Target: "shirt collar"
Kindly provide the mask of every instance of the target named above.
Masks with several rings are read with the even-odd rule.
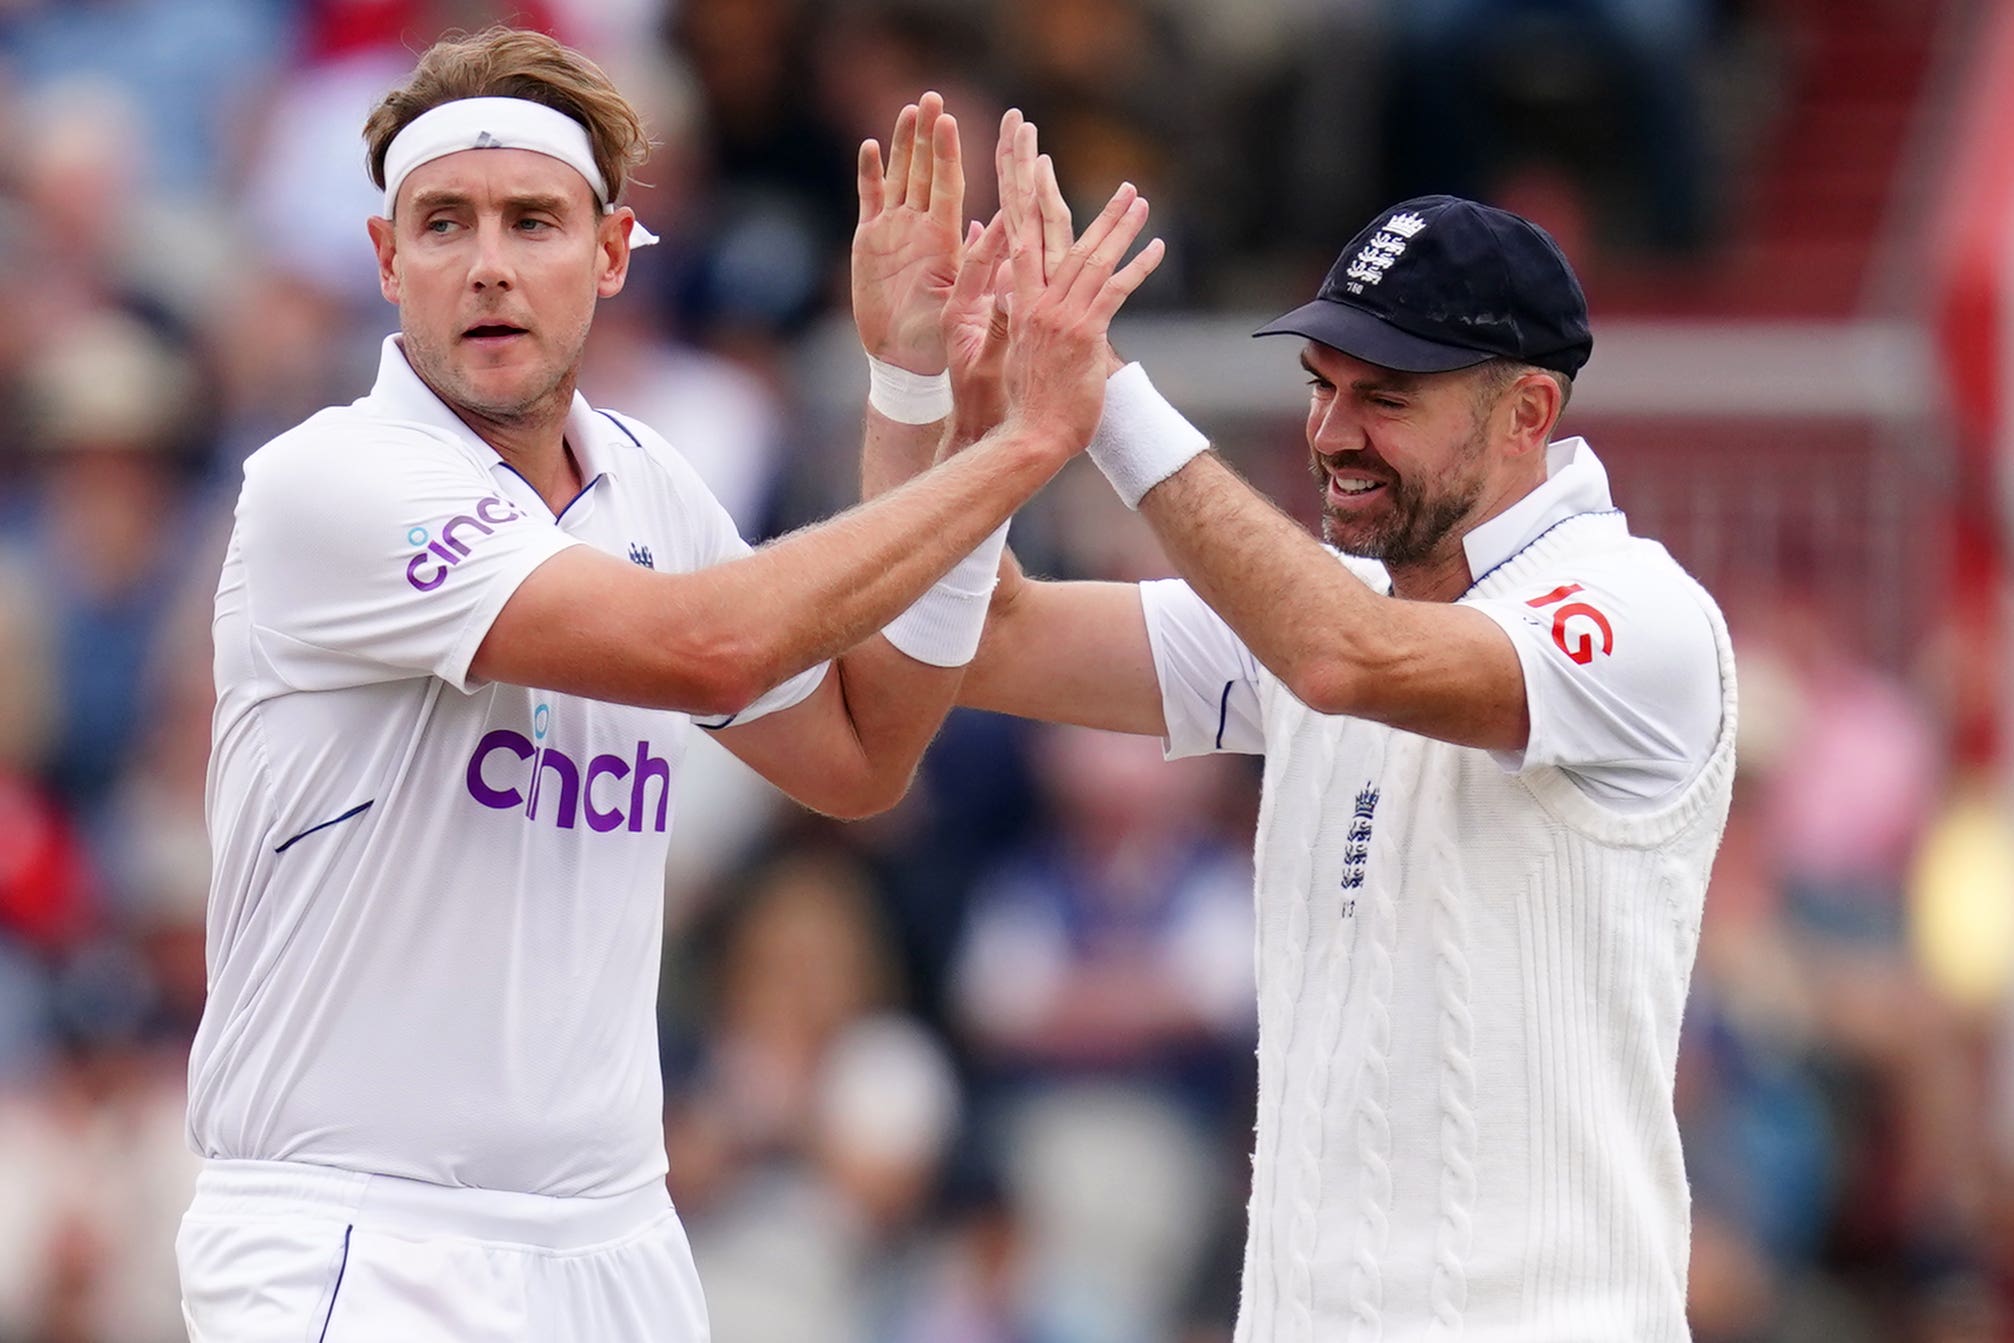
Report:
[[[1576,437],[1549,444],[1546,457],[1548,479],[1509,508],[1471,530],[1462,539],[1471,576],[1477,581],[1527,546],[1541,534],[1564,519],[1579,514],[1614,510],[1606,471],[1584,439]]]
[[[401,335],[394,333],[383,340],[378,376],[368,399],[372,409],[388,418],[414,422],[449,433],[477,450],[489,466],[508,465],[499,453],[457,415],[413,370],[403,351]],[[615,477],[614,455],[604,442],[610,424],[576,390],[565,424],[564,435],[576,458],[586,486],[604,475]]]

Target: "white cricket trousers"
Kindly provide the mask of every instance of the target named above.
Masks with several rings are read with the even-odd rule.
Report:
[[[708,1343],[708,1324],[689,1244],[662,1184],[603,1198],[562,1198],[463,1188],[293,1163],[207,1161],[176,1240],[184,1315],[192,1343]]]

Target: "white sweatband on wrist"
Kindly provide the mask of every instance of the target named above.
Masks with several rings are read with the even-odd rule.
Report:
[[[921,662],[946,668],[967,665],[973,658],[980,642],[1009,528],[1005,522],[910,607],[881,631],[899,651]]]
[[[588,131],[579,120],[543,104],[512,97],[472,97],[442,103],[417,117],[399,131],[387,148],[383,164],[385,217],[392,217],[400,185],[415,168],[447,155],[473,149],[522,149],[550,156],[573,167],[587,181],[604,214],[616,208],[595,158]],[[654,244],[659,239],[638,221],[632,224],[628,245],[633,249]]]
[[[930,424],[945,418],[952,412],[953,400],[948,370],[932,375],[921,375],[877,359],[870,354],[868,360],[870,379],[868,404],[883,416],[895,422],[912,425]]]
[[[1129,509],[1137,509],[1143,495],[1209,448],[1209,439],[1193,426],[1155,389],[1142,366],[1134,361],[1112,375],[1106,385],[1102,414],[1087,451]]]

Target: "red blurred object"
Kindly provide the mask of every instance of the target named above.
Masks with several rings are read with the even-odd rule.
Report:
[[[540,0],[515,0],[510,4],[443,3],[439,0],[313,0],[304,21],[306,59],[315,63],[375,48],[396,47],[419,53],[450,28],[478,29],[495,20],[552,34],[566,40],[566,33],[558,31],[551,7]]]
[[[1950,524],[1950,582],[1945,596],[1951,621],[1967,649],[2001,649],[2006,635],[1999,617],[2005,563],[2004,540],[2009,450],[2014,450],[2014,424],[2007,405],[2006,360],[2014,313],[2009,312],[2009,286],[2014,283],[2014,162],[2009,127],[2014,125],[2014,7],[2000,6],[1986,11],[1973,47],[1966,96],[1957,117],[1956,144],[1945,175],[1927,252],[1935,268],[1934,329],[1954,432],[1960,448]],[[1954,725],[1954,753],[1966,764],[1983,764],[1999,755],[2003,732],[1988,705]]]
[[[42,950],[57,950],[75,943],[89,927],[92,877],[83,849],[64,813],[22,779],[0,773],[0,932],[10,933]]]

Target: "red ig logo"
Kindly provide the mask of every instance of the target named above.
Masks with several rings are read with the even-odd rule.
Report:
[[[1574,663],[1585,666],[1592,661],[1596,652],[1593,634],[1584,627],[1575,632],[1573,641],[1569,643],[1568,622],[1577,617],[1592,621],[1599,631],[1601,640],[1599,652],[1604,655],[1612,654],[1614,643],[1613,629],[1605,615],[1586,601],[1574,601],[1561,606],[1553,613],[1552,640]],[[1563,602],[1569,597],[1582,591],[1582,585],[1575,583],[1562,586],[1546,594],[1528,601],[1527,605],[1539,609]]]

